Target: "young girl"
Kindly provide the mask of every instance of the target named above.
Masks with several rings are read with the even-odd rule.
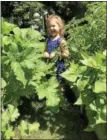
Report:
[[[57,71],[57,78],[60,83],[62,81],[62,77],[59,74],[65,71],[66,69],[64,62],[64,59],[68,57],[69,56],[69,52],[67,46],[67,44],[64,38],[63,37],[64,34],[63,29],[64,23],[60,17],[56,15],[50,15],[49,17],[48,15],[47,22],[47,27],[49,35],[49,37],[47,39],[46,43],[47,43],[44,53],[44,58],[46,58],[50,60],[54,58],[55,57],[57,57],[57,61],[54,63],[56,63]]]

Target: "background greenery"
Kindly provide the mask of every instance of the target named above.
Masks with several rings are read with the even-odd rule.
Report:
[[[2,65],[1,69],[2,75],[2,116],[2,138],[7,139],[13,138],[28,139],[41,139],[45,138],[50,139],[67,139],[78,140],[81,138],[82,140],[99,139],[106,139],[105,129],[106,131],[106,90],[106,51],[105,51],[107,43],[106,38],[106,2],[62,2],[23,2],[10,2],[1,2],[2,22]],[[60,86],[56,78],[56,70],[53,62],[49,64],[43,60],[42,55],[44,49],[46,36],[45,17],[46,13],[51,14],[59,14],[65,21],[65,37],[67,41],[70,53],[69,61],[70,63],[68,70],[61,75],[65,78],[65,83],[64,85],[65,91],[62,95],[60,91]],[[48,77],[50,73],[53,77]],[[98,135],[95,135],[95,131]]]

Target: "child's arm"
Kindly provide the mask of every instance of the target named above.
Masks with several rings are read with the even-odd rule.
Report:
[[[63,38],[60,42],[60,45],[61,55],[66,58],[67,56],[68,58],[69,54],[67,43]]]

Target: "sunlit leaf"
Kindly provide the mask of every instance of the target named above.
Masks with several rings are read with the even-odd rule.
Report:
[[[19,126],[18,127],[19,132],[20,131],[22,136],[26,136],[27,135],[26,131],[28,128],[28,122],[23,120],[22,120]]]
[[[38,131],[40,124],[36,122],[32,124],[28,124],[29,133],[30,132],[36,131],[34,132]]]
[[[6,130],[5,135],[6,139],[9,139],[15,136],[15,134],[12,128],[13,127],[8,127],[7,132]]]
[[[77,105],[82,105],[83,103],[81,93],[77,100],[74,104]]]
[[[25,87],[27,81],[25,77],[25,75],[23,69],[22,69],[20,64],[18,62],[14,62],[14,60],[11,64],[11,67],[14,72],[15,76],[16,74],[16,79],[22,82]]]
[[[102,92],[106,92],[106,82],[101,80],[97,80],[95,83],[94,88],[94,92],[98,93]]]
[[[3,88],[7,85],[5,80],[2,78],[2,88]]]

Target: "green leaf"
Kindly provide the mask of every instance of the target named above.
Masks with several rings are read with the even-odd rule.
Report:
[[[21,65],[24,65],[22,66],[29,68],[27,69],[32,69],[36,67],[36,62],[41,55],[41,54],[38,53],[35,48],[30,47],[28,48],[24,51],[23,50],[22,56],[22,60]]]
[[[89,83],[89,79],[87,78],[82,78],[84,77],[80,78],[81,79],[77,80],[77,88],[80,90],[78,91],[82,91],[86,89],[85,88],[88,84]]]
[[[28,59],[29,60],[25,60],[22,62],[21,63],[22,66],[29,69],[33,69],[37,67],[36,66],[35,63]]]
[[[98,138],[104,140],[106,140],[107,136],[106,133],[107,133],[106,129],[107,123],[102,123],[95,125],[94,131],[96,132]]]
[[[17,119],[20,114],[19,113],[17,108],[16,108],[12,105],[8,105],[8,108],[9,114],[8,114],[10,118],[10,121],[13,122]]]
[[[106,99],[105,100],[99,97],[100,98],[96,98],[95,102],[97,107],[97,111],[96,120],[96,124],[101,123],[106,123],[107,122],[106,117]],[[106,98],[106,94],[105,97]]]
[[[15,42],[11,42],[10,47],[9,45],[9,50],[14,53],[17,53],[18,51],[18,47],[16,43]]]
[[[58,105],[60,101],[60,98],[59,93],[60,95],[58,87],[59,85],[57,80],[56,77],[52,77],[49,79],[50,80],[46,82],[46,81],[37,86],[37,90],[39,99],[42,99],[46,97],[46,102],[47,106],[57,106]]]
[[[38,60],[37,62],[36,60],[36,67],[37,65],[36,70],[37,73],[42,72],[45,74],[49,73],[48,74],[52,71],[53,74],[53,71],[51,70],[54,64],[52,63],[50,63],[48,64],[43,61]]]
[[[74,104],[75,105],[83,105],[83,103],[82,98],[81,93],[77,100]]]
[[[85,130],[86,131],[93,131],[96,124],[96,116],[97,112],[93,110],[89,109],[87,109],[86,112],[88,114],[86,114],[88,117],[89,124]],[[92,116],[93,116],[93,117],[92,118]]]
[[[19,27],[15,27],[13,30],[13,31],[15,35],[15,36],[16,41],[18,37],[19,38],[21,35],[21,29]]]
[[[20,132],[22,136],[26,136],[28,134],[26,132],[28,128],[28,122],[23,120],[20,122],[20,125],[18,125],[18,129]]]
[[[40,100],[44,98],[45,98],[46,94],[45,86],[41,84],[41,85],[37,87],[37,89],[38,95]]]
[[[36,122],[32,124],[28,124],[29,133],[30,133],[34,131],[38,131],[38,130],[40,126],[40,124]]]
[[[8,57],[9,56],[2,56],[2,63],[6,65],[8,65],[10,61]]]
[[[4,121],[3,120],[3,125],[5,125],[9,123],[9,122],[13,122],[18,118],[19,114],[18,109],[13,106],[14,105],[8,104],[8,108],[2,113],[2,118]]]
[[[40,32],[37,31],[30,28],[29,27],[27,34],[30,38],[29,39],[38,41],[42,39],[43,39],[43,38],[40,33]]]
[[[88,59],[89,55],[88,56],[87,52],[82,52],[81,55],[84,60],[87,59]]]
[[[75,82],[76,81],[78,77],[82,77],[83,73],[87,68],[86,66],[80,66],[79,68],[79,65],[75,63],[72,63],[69,69],[62,73],[61,76],[68,80],[68,81]]]
[[[9,139],[15,136],[15,134],[12,127],[9,126],[5,132],[5,138],[8,139]]]
[[[10,119],[8,115],[8,110],[4,110],[6,111],[2,112],[2,131],[5,131],[5,128],[7,124],[8,124],[10,120],[8,119]]]
[[[86,89],[88,90],[83,91],[82,96],[83,103],[87,106],[92,103],[95,99],[96,98],[95,94],[93,94],[92,90]]]
[[[106,49],[103,53],[104,56],[106,56]]]
[[[105,114],[101,112],[99,113],[97,113],[96,120],[96,124],[107,123],[106,116],[106,111]]]
[[[106,66],[101,66],[100,69],[103,73],[106,73]]]
[[[11,32],[9,31],[11,31],[17,26],[11,23],[9,23],[3,20],[2,23],[2,34],[7,34]]]
[[[87,58],[89,59],[80,60],[81,63],[90,67],[94,67],[92,68],[97,67],[97,62],[91,57]]]
[[[95,83],[93,92],[94,91],[96,93],[106,92],[106,82],[101,80],[97,80]]]
[[[78,77],[81,76],[78,72],[78,64],[72,63],[70,68],[61,74],[61,76],[68,80],[72,82],[75,82]]]
[[[69,81],[74,82],[76,81],[76,80],[80,75],[73,74],[69,71],[65,71],[65,72],[60,75]]]
[[[2,36],[2,47],[4,47],[6,45],[10,44],[12,39],[11,38],[10,36]]]
[[[3,88],[7,85],[4,79],[2,77],[2,88]]]
[[[25,28],[21,29],[21,35],[23,39],[30,40],[30,41],[33,40],[38,41],[42,39],[43,39],[43,38],[40,33],[40,32],[37,31],[30,28],[25,29],[27,28],[23,29]]]
[[[94,58],[95,60],[96,61],[98,66],[102,66],[103,64],[104,59],[106,59],[104,55],[102,54],[104,53],[98,52],[93,56],[93,60]]]
[[[20,123],[19,127],[18,125],[18,130],[19,130],[22,136],[27,136],[29,131],[29,133],[30,133],[34,131],[36,132],[36,130],[37,132],[40,126],[41,125],[37,122],[33,123],[34,124],[29,123],[26,121],[22,120]]]
[[[97,108],[95,102],[93,100],[93,102],[89,104],[89,107],[91,111],[96,111],[97,113]]]
[[[15,136],[13,128],[11,125],[11,122],[15,122],[15,121],[18,117],[19,116],[18,109],[13,106],[14,105],[8,104],[7,109],[4,109],[2,112],[2,131],[5,139],[9,139],[14,137]]]
[[[26,85],[27,81],[25,77],[25,75],[23,69],[22,69],[20,64],[17,62],[13,61],[12,63],[11,61],[11,69],[13,70],[15,75],[16,75],[16,79],[22,82],[24,86]]]

